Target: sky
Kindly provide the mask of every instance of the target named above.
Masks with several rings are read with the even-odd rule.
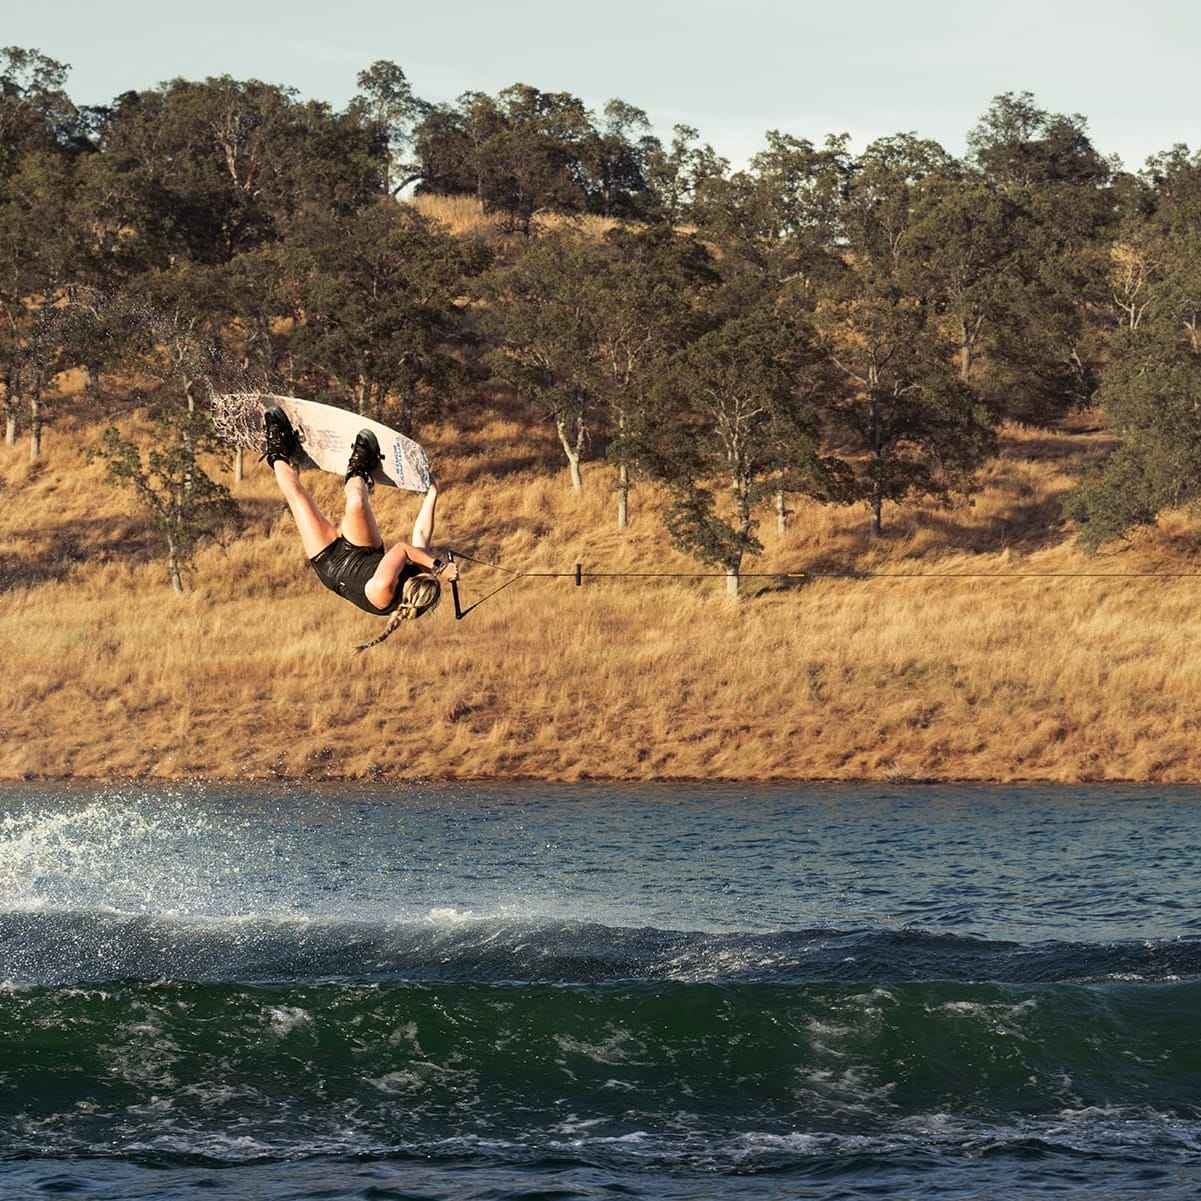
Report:
[[[615,97],[645,112],[655,133],[667,142],[676,123],[689,125],[735,168],[744,167],[771,129],[819,143],[829,134],[848,133],[856,150],[878,137],[910,132],[937,141],[954,156],[966,153],[966,136],[1001,92],[1029,92],[1047,112],[1083,115],[1095,148],[1133,170],[1180,142],[1201,150],[1201,4],[1196,0],[758,0],[357,0],[106,0],[4,0],[0,45],[33,49],[70,67],[65,90],[78,105],[104,105],[123,92],[154,87],[173,78],[201,79],[221,75],[266,81],[341,110],[356,92],[358,73],[382,58],[401,67],[415,95],[429,102],[452,104],[466,90],[495,94],[516,82],[577,97],[599,117],[606,101]]]

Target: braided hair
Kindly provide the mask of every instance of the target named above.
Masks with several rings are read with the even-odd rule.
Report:
[[[354,648],[355,656],[383,642],[406,620],[413,620],[436,608],[441,598],[441,583],[433,572],[420,572],[405,580],[401,592],[401,600],[384,630],[379,636]]]

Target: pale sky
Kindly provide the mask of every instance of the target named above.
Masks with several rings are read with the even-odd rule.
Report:
[[[0,43],[35,50],[70,66],[66,90],[77,104],[105,104],[124,91],[153,87],[173,77],[259,79],[342,109],[356,91],[356,74],[381,58],[401,66],[415,94],[432,103],[452,103],[466,90],[494,94],[515,83],[573,94],[596,113],[613,97],[643,110],[664,142],[676,123],[689,124],[737,169],[763,145],[770,129],[819,143],[830,133],[848,132],[856,149],[879,137],[910,131],[962,156],[967,134],[999,93],[1028,91],[1046,111],[1084,115],[1095,147],[1133,169],[1177,143],[1201,149],[1201,2],[1195,0],[759,0],[357,0],[107,0],[3,0]]]

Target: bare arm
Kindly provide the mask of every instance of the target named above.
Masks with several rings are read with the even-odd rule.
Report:
[[[364,589],[367,599],[378,608],[386,608],[394,598],[399,579],[406,566],[411,563],[434,572],[434,555],[431,550],[406,543],[398,543],[386,552],[375,573]],[[439,577],[453,581],[458,579],[458,567],[451,562],[443,565],[435,572]]]

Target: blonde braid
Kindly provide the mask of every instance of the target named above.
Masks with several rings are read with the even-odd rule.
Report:
[[[401,605],[393,614],[383,632],[373,640],[360,644],[354,648],[353,654],[357,655],[383,642],[398,628],[402,621],[413,616],[413,606]]]
[[[434,573],[422,572],[405,581],[402,590],[402,599],[382,633],[374,639],[355,647],[353,653],[357,655],[383,642],[406,620],[414,620],[437,607],[441,597],[440,583]]]

